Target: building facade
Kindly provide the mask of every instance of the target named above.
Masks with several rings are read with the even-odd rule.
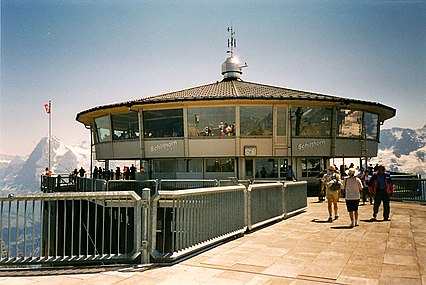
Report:
[[[127,160],[138,161],[141,174],[137,176],[142,179],[204,179],[236,177],[240,179],[285,179],[290,164],[298,180],[313,180],[323,168],[327,166],[332,158],[361,158],[366,159],[377,155],[380,129],[380,125],[386,120],[395,116],[395,109],[376,102],[364,101],[295,90],[243,81],[241,77],[243,67],[232,54],[222,65],[222,81],[183,90],[131,101],[95,107],[78,113],[76,119],[91,130],[93,151],[96,159],[105,161],[107,169],[111,160]]]

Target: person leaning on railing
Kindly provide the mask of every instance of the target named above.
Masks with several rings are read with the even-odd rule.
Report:
[[[371,221],[376,221],[380,205],[383,200],[383,215],[384,221],[390,221],[390,197],[394,191],[394,187],[389,173],[385,171],[385,166],[381,165],[377,167],[377,172],[375,172],[368,183],[369,189],[372,196],[374,196],[373,219],[372,217]]]

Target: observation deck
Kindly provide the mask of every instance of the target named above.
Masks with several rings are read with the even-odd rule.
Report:
[[[391,222],[367,222],[372,212],[372,205],[360,206],[360,226],[349,230],[349,217],[345,214],[343,201],[339,203],[341,214],[340,219],[332,223],[326,223],[327,212],[325,203],[317,203],[314,198],[309,198],[306,212],[263,228],[241,238],[235,239],[211,249],[192,256],[181,262],[171,265],[150,264],[134,266],[129,265],[110,267],[88,267],[34,270],[27,274],[21,271],[2,271],[1,284],[31,284],[35,283],[62,284],[87,284],[91,283],[114,284],[131,284],[143,282],[147,284],[313,284],[425,284],[426,280],[426,208],[418,204],[398,202],[391,202]]]

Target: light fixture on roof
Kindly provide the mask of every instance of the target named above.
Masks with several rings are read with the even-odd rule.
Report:
[[[241,65],[239,61],[235,56],[234,58],[234,48],[236,48],[236,43],[235,32],[232,27],[228,27],[227,30],[229,32],[228,47],[229,50],[226,52],[230,54],[230,55],[225,61],[222,65],[222,75],[224,76],[224,80],[230,80],[239,79],[242,73],[242,68],[247,67],[247,64]]]

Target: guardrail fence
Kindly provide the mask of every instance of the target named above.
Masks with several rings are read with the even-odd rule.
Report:
[[[253,185],[243,180],[244,185],[235,179],[229,181],[205,180],[162,181],[152,180],[148,181],[100,180],[79,177],[74,181],[65,181],[61,178],[43,176],[41,183],[42,194],[0,198],[0,265],[43,264],[47,265],[64,264],[77,264],[122,262],[121,263],[172,261],[211,245],[273,221],[278,220],[305,209],[307,205],[306,194],[306,182],[272,182]],[[190,188],[179,190],[162,190],[161,188],[178,189],[183,187]],[[60,192],[64,188],[68,192]]]
[[[394,185],[395,190],[391,200],[402,201],[408,201],[421,202],[426,203],[426,179],[417,178],[397,177],[392,177],[392,181]]]
[[[0,248],[1,255],[0,264],[6,265],[19,264],[73,263],[119,261],[132,260],[141,254],[141,233],[142,205],[141,198],[133,192],[122,191],[120,192],[71,193],[50,193],[0,198],[0,235],[1,239]]]
[[[230,186],[228,187],[222,187],[203,189],[184,190],[172,191],[164,191],[160,190],[157,196],[153,198],[152,209],[153,218],[152,221],[152,248],[151,252],[154,258],[162,260],[173,260],[194,251],[243,232],[246,230],[244,202],[246,188],[243,186]]]

